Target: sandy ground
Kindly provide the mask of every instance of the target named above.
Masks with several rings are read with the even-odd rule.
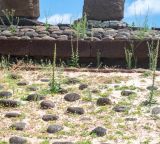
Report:
[[[82,142],[87,140],[95,144],[107,143],[112,144],[156,144],[160,143],[160,123],[159,116],[153,116],[151,113],[152,108],[158,106],[158,104],[154,105],[150,108],[141,104],[148,98],[150,92],[146,88],[152,84],[151,75],[144,73],[107,73],[71,72],[57,71],[57,81],[61,83],[62,88],[67,89],[69,93],[74,92],[81,95],[81,99],[71,103],[64,100],[64,94],[51,94],[48,92],[49,88],[48,84],[40,81],[43,78],[51,79],[51,71],[46,71],[16,71],[16,74],[23,76],[18,80],[12,80],[7,76],[12,72],[6,71],[0,71],[0,85],[4,86],[3,91],[9,91],[13,93],[13,95],[10,99],[21,101],[21,106],[17,108],[0,108],[0,139],[7,142],[11,136],[18,136],[25,137],[30,144],[39,144],[47,138],[51,143],[57,141],[66,141],[75,142],[80,141]],[[23,99],[31,93],[36,93],[45,95],[47,100],[52,100],[55,104],[55,108],[47,110],[40,109],[40,102],[28,102]],[[83,107],[85,111],[85,115],[76,115],[65,113],[68,106],[76,106]],[[56,124],[64,126],[64,130],[55,134],[49,134],[45,131],[50,124]],[[101,126],[107,129],[107,134],[103,137],[98,137],[94,135],[90,135],[91,130],[98,126]],[[24,131],[17,131],[9,129],[9,126],[14,123],[20,121],[28,123]],[[112,105],[104,106],[100,107],[96,105],[96,100],[101,97],[107,97],[112,101]],[[29,85],[34,85],[39,89],[35,92],[31,92],[27,90],[28,85],[22,87],[16,85],[17,82],[23,80],[29,82]],[[45,114],[54,114],[60,117],[57,121],[47,122],[43,121],[41,117]],[[112,110],[115,105],[124,105],[130,107],[127,112],[118,113]],[[6,112],[17,111],[23,115],[19,118],[8,118],[4,117]],[[121,96],[121,90],[130,90],[136,92],[136,95],[128,97]],[[65,81],[71,78],[76,78],[81,82],[74,84],[66,84]],[[88,88],[84,90],[79,90],[79,83],[88,84]],[[160,101],[159,96],[160,90],[158,89],[154,97],[159,104]],[[159,74],[156,78],[156,85],[159,89],[160,83],[160,78]],[[126,121],[125,118],[137,118],[137,121]],[[93,90],[98,91],[93,93]]]

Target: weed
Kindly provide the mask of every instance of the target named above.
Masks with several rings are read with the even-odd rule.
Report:
[[[97,55],[97,68],[100,68],[101,66],[101,53],[99,49],[98,48]]]
[[[16,32],[16,27],[18,26],[19,22],[19,17],[15,17],[15,10],[13,9],[10,10],[6,9],[1,11],[3,12],[3,13],[10,26],[9,29],[12,33]],[[3,24],[5,25],[5,24],[2,18],[0,19]],[[13,23],[16,21],[16,24]]]
[[[87,19],[86,15],[84,15],[81,20],[77,21],[79,22],[74,23],[72,27],[73,27],[73,28],[76,32],[77,37],[80,38],[85,38],[86,37],[87,27]]]
[[[136,65],[136,59],[134,55],[134,45],[132,41],[130,44],[130,47],[125,47],[125,57],[127,65],[128,68],[131,69]]]
[[[53,59],[52,72],[52,77],[50,91],[53,93],[58,93],[60,90],[60,84],[57,82],[55,76],[56,78],[55,74],[56,68],[56,43],[55,46],[53,54]]]
[[[10,56],[8,54],[8,57],[1,56],[0,63],[0,68],[4,69],[8,69],[11,65],[10,62]]]
[[[159,46],[159,39],[157,43],[156,46],[152,40],[152,43],[150,44],[148,43],[149,50],[150,60],[150,67],[152,71],[152,87],[156,86],[155,85],[156,75],[157,64],[158,60]],[[150,92],[149,98],[147,102],[149,106],[150,106],[155,103],[155,100],[153,99],[154,97],[154,91],[156,91],[152,88]]]
[[[49,141],[48,140],[44,140],[44,141],[39,144],[49,144]]]
[[[76,142],[76,144],[92,144],[91,141],[87,140],[83,141]]]
[[[79,67],[79,48],[78,37],[77,40],[76,50],[74,50],[74,47],[72,39],[71,40],[71,50],[72,52],[71,57],[70,66],[75,67]]]
[[[0,144],[8,144],[8,143],[4,141],[0,141]]]

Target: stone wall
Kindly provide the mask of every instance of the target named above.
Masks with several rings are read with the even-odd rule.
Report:
[[[87,19],[90,20],[98,20],[102,21],[113,20],[122,20],[124,15],[124,6],[125,0],[84,0],[84,4],[83,13],[87,15]]]
[[[2,10],[8,9],[9,10],[14,9],[15,11],[15,16],[20,17],[24,17],[33,19],[38,18],[40,14],[39,7],[39,0],[0,0],[0,16],[4,16]]]

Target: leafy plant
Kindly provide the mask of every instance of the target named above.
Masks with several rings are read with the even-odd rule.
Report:
[[[55,46],[53,54],[53,60],[52,71],[52,75],[51,86],[50,91],[53,93],[58,93],[59,92],[61,88],[60,89],[60,84],[57,82],[55,76],[56,78],[55,74],[56,68],[56,43]]]
[[[129,69],[133,68],[136,64],[136,59],[134,55],[134,46],[133,42],[130,42],[130,47],[125,47],[125,57],[127,65],[127,66]]]
[[[80,38],[85,38],[86,37],[87,27],[87,18],[85,14],[79,21],[74,23],[72,27],[73,27],[73,28],[76,32],[77,37]]]
[[[71,51],[72,51],[71,55],[70,66],[75,67],[79,67],[79,48],[78,37],[77,39],[76,50],[74,50],[73,40],[71,38]]]
[[[152,41],[150,45],[148,42],[149,55],[150,59],[149,57],[150,61],[150,68],[152,71],[152,88],[150,92],[149,98],[147,102],[148,105],[150,106],[156,102],[154,99],[154,91],[155,91],[153,87],[155,86],[156,74],[157,64],[158,60],[159,48],[159,39],[156,44]]]
[[[15,10],[13,9],[10,10],[6,9],[1,11],[3,12],[3,13],[6,19],[10,26],[9,29],[13,34],[16,30],[16,26],[18,26],[19,22],[19,17],[15,17]],[[1,21],[5,26],[5,23],[1,17]],[[16,24],[13,23],[17,22],[16,23]]]

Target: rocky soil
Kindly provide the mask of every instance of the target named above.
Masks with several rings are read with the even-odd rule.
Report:
[[[155,144],[160,143],[159,135],[160,129],[160,105],[156,104],[150,108],[144,105],[144,103],[148,97],[151,87],[151,72],[137,73],[110,73],[106,74],[102,73],[76,72],[65,72],[59,68],[56,75],[58,83],[59,81],[63,90],[58,94],[54,94],[50,93],[49,88],[51,76],[51,72],[48,70],[26,71],[0,71],[0,143],[5,144],[5,143],[16,144],[50,144],[48,143],[57,144],[118,144],[147,144],[145,143]],[[160,92],[159,88],[160,84],[160,73],[157,71],[157,76],[155,98],[158,103],[160,102],[159,96]]]

